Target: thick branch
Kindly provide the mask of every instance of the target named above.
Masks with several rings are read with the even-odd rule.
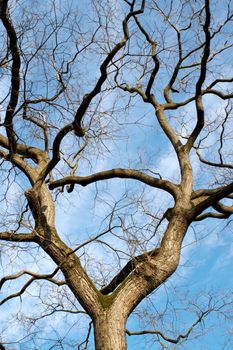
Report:
[[[181,107],[185,106],[194,101],[195,101],[195,96],[193,96],[185,100],[178,102],[170,102],[162,105],[163,110],[175,110]],[[224,93],[218,90],[212,89],[203,89],[201,93],[202,95],[203,96],[207,94],[212,94],[217,96],[223,100],[229,100],[229,99],[233,98],[233,93],[224,94]]]
[[[100,292],[105,295],[112,293],[127,277],[136,267],[138,263],[144,261],[149,257],[156,256],[154,255],[158,254],[159,249],[154,249],[153,251],[145,253],[131,259],[122,269],[111,281],[108,285],[101,289]]]
[[[113,169],[100,172],[87,176],[71,176],[60,179],[51,183],[48,188],[52,189],[69,184],[78,184],[82,186],[86,186],[94,182],[110,179],[117,178],[125,178],[134,179],[156,188],[162,189],[170,193],[174,198],[177,192],[177,188],[174,184],[167,180],[163,180],[155,178],[137,170],[129,169],[115,168],[117,169]]]
[[[159,60],[156,53],[157,45],[157,43],[152,39],[148,33],[143,27],[136,16],[134,16],[134,18],[138,27],[142,33],[145,37],[147,41],[151,46],[151,51],[152,49],[151,55],[154,65],[154,67],[151,73],[146,89],[145,93],[148,98],[149,98],[151,94],[151,90],[156,76],[159,70],[160,65]]]
[[[166,118],[164,114],[164,109],[163,107],[155,106],[156,108],[156,115],[160,125],[163,130],[171,142],[176,152],[177,152],[177,148],[182,145],[180,140],[175,131],[171,126]],[[165,107],[167,106],[165,105],[164,105]]]
[[[225,205],[219,202],[218,202],[216,203],[215,203],[212,205],[214,209],[221,213],[222,214],[226,214],[224,215],[229,214],[229,215],[233,214],[233,205],[231,206]]]
[[[202,98],[202,86],[206,78],[207,64],[210,53],[210,45],[211,37],[209,28],[210,26],[210,20],[211,16],[210,13],[209,0],[205,0],[205,10],[206,14],[205,23],[203,27],[205,35],[205,42],[201,64],[200,75],[196,85],[196,95],[195,100],[197,115],[197,122],[195,127],[190,136],[186,145],[188,151],[189,150],[190,150],[201,131],[204,126],[204,108]]]
[[[40,186],[42,182],[46,179],[47,176],[50,172],[58,163],[60,159],[60,146],[63,139],[69,132],[73,130],[73,124],[68,124],[60,130],[56,136],[53,143],[53,155],[51,160],[47,164],[42,171],[38,180],[38,186]]]
[[[233,183],[229,183],[231,184],[224,186],[211,190],[202,190],[196,191],[192,194],[195,196],[194,202],[196,198],[197,200],[197,204],[195,210],[196,215],[200,214],[201,213],[209,207],[212,206],[222,214],[232,214],[232,207],[225,206],[219,203],[219,201],[227,197],[232,194],[233,190]]]
[[[174,272],[178,266],[182,241],[187,230],[188,222],[185,211],[181,215],[182,208],[177,207],[172,210],[172,216],[170,219],[169,223],[162,240],[159,249],[154,250],[155,254],[151,253],[144,255],[142,261],[137,262],[135,268],[127,276],[119,286],[113,292],[111,298],[114,298],[114,303],[118,308],[122,309],[122,316],[126,318],[140,302],[143,299],[159,286],[167,280]],[[132,266],[126,266],[131,268],[132,270]],[[109,291],[102,290],[105,292],[110,292]]]
[[[230,215],[229,213],[227,214],[221,214],[214,212],[207,212],[205,213],[200,215],[195,218],[194,221],[201,221],[207,218],[223,219],[227,219]]]
[[[10,162],[14,165],[18,167],[27,177],[29,180],[31,184],[33,184],[36,178],[36,171],[25,162],[22,158],[17,155],[14,154],[12,155],[1,150],[0,151],[0,158],[4,158],[5,160]]]
[[[13,117],[15,109],[17,105],[19,96],[20,80],[20,53],[18,48],[17,39],[17,35],[15,31],[14,27],[9,17],[8,8],[8,0],[1,0],[0,5],[0,17],[9,38],[9,44],[12,57],[11,80],[11,89],[10,100],[8,104],[4,123],[5,125],[10,147],[10,151],[12,154],[15,150],[16,141],[13,126]]]
[[[45,152],[35,147],[32,147],[28,145],[21,144],[17,144],[15,150],[17,154],[21,155],[25,158],[30,158],[37,163],[38,163],[43,160],[46,156]],[[0,135],[0,146],[4,147],[5,149],[10,150],[10,145],[8,140],[6,136]]]

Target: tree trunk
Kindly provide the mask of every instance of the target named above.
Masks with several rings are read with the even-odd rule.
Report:
[[[110,312],[106,310],[101,313],[94,322],[95,347],[96,350],[126,350],[126,340],[125,325],[125,321],[121,314],[121,309],[118,313]]]

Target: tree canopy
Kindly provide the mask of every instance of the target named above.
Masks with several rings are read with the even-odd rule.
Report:
[[[225,239],[225,248],[231,244],[231,223],[233,191],[232,113],[233,79],[232,71],[233,43],[232,21],[233,17],[233,2],[170,0],[163,1],[147,0],[94,0],[77,2],[58,0],[40,1],[0,0],[1,37],[0,74],[1,80],[0,103],[0,182],[1,298],[0,303],[4,319],[0,339],[2,348],[11,349],[15,342],[29,349],[41,347],[45,349],[71,349],[126,350],[126,336],[149,334],[155,349],[185,347],[186,341],[198,337],[204,321],[212,313],[232,320],[232,285],[227,283],[218,297],[213,291],[199,292],[189,300],[174,288],[169,287],[165,296],[166,285],[172,278],[178,280],[177,268],[188,258],[195,265],[200,256],[182,258],[183,246],[192,246],[193,251],[201,249],[209,239],[215,240],[207,249],[221,253],[221,245]],[[233,344],[221,342],[222,349]],[[217,237],[215,232],[223,232],[223,238]],[[129,326],[125,324],[131,314]],[[180,317],[181,303],[184,312]],[[135,346],[128,341],[128,348]]]

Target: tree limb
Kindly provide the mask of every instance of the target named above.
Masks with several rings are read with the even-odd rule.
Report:
[[[224,219],[225,219],[229,218],[230,214],[229,213],[227,214],[221,214],[213,212],[207,212],[205,213],[200,215],[195,218],[194,221],[201,221],[207,218]]]
[[[12,58],[11,79],[11,89],[10,100],[8,104],[6,113],[4,123],[9,141],[10,152],[11,154],[15,152],[16,141],[15,134],[13,126],[13,118],[14,112],[18,102],[20,85],[20,67],[21,63],[20,58],[20,53],[18,48],[17,37],[14,27],[9,17],[8,0],[1,0],[0,5],[0,17],[9,38],[9,44]]]
[[[33,274],[31,279],[28,280],[21,289],[21,290],[8,296],[0,301],[0,306],[2,305],[9,300],[19,297],[23,294],[26,290],[35,280],[39,280],[44,279],[57,285],[57,286],[61,286],[67,283],[64,281],[58,281],[50,277],[47,277],[51,275],[39,275]]]
[[[31,271],[27,270],[23,270],[15,274],[4,276],[0,281],[0,291],[2,287],[7,281],[12,280],[18,279],[20,277],[24,275],[28,275],[37,279],[51,279],[56,275],[59,270],[59,267],[58,267],[50,274],[37,274]]]
[[[111,281],[108,285],[101,289],[100,292],[105,295],[107,295],[113,292],[127,277],[132,271],[136,268],[137,264],[145,260],[149,257],[158,254],[159,249],[154,249],[153,251],[147,252],[140,255],[132,258],[121,270]]]
[[[142,182],[156,188],[162,189],[170,193],[175,198],[177,191],[177,186],[169,181],[155,178],[144,173],[140,171],[131,169],[116,168],[114,169],[108,170],[100,172],[87,176],[69,176],[55,181],[49,184],[49,188],[52,189],[63,186],[69,184],[78,184],[82,186],[86,186],[94,182],[110,179],[117,178],[123,178],[134,179]]]
[[[0,232],[0,240],[12,242],[35,242],[36,240],[36,232],[34,231],[31,233],[23,233],[5,232]]]
[[[209,0],[205,0],[205,10],[206,14],[205,23],[203,27],[203,28],[205,35],[205,42],[201,64],[200,75],[198,80],[196,84],[196,89],[195,100],[197,115],[197,121],[196,125],[188,139],[187,144],[186,142],[186,147],[188,151],[190,150],[201,131],[204,126],[204,108],[202,98],[202,86],[206,78],[207,64],[210,53],[210,45],[211,37],[209,28],[210,26],[210,22],[211,16],[210,11]]]
[[[75,118],[73,124],[75,133],[80,137],[81,122],[84,115],[91,102],[96,95],[100,93],[102,86],[106,80],[108,75],[107,74],[107,69],[109,64],[116,55],[126,44],[129,38],[129,34],[128,23],[131,18],[143,13],[145,5],[145,0],[141,0],[141,8],[138,10],[134,10],[134,6],[135,2],[132,3],[130,11],[125,18],[122,23],[123,28],[124,36],[121,41],[116,44],[104,60],[100,67],[100,72],[101,74],[93,90],[89,93],[85,95],[81,104],[76,113]]]
[[[126,332],[129,336],[134,335],[140,335],[151,334],[158,335],[164,339],[166,341],[170,343],[177,344],[182,340],[187,339],[193,330],[193,328],[197,326],[212,310],[210,309],[207,310],[201,313],[197,320],[194,322],[185,334],[180,334],[176,339],[168,337],[165,335],[159,330],[147,330],[135,332],[131,332],[128,330],[126,330]]]

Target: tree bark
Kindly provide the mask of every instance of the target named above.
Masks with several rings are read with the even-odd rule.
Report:
[[[125,319],[123,319],[121,310],[117,310],[117,313],[112,310],[106,309],[94,320],[94,325],[95,347],[96,350],[126,350],[127,346],[126,345]]]

